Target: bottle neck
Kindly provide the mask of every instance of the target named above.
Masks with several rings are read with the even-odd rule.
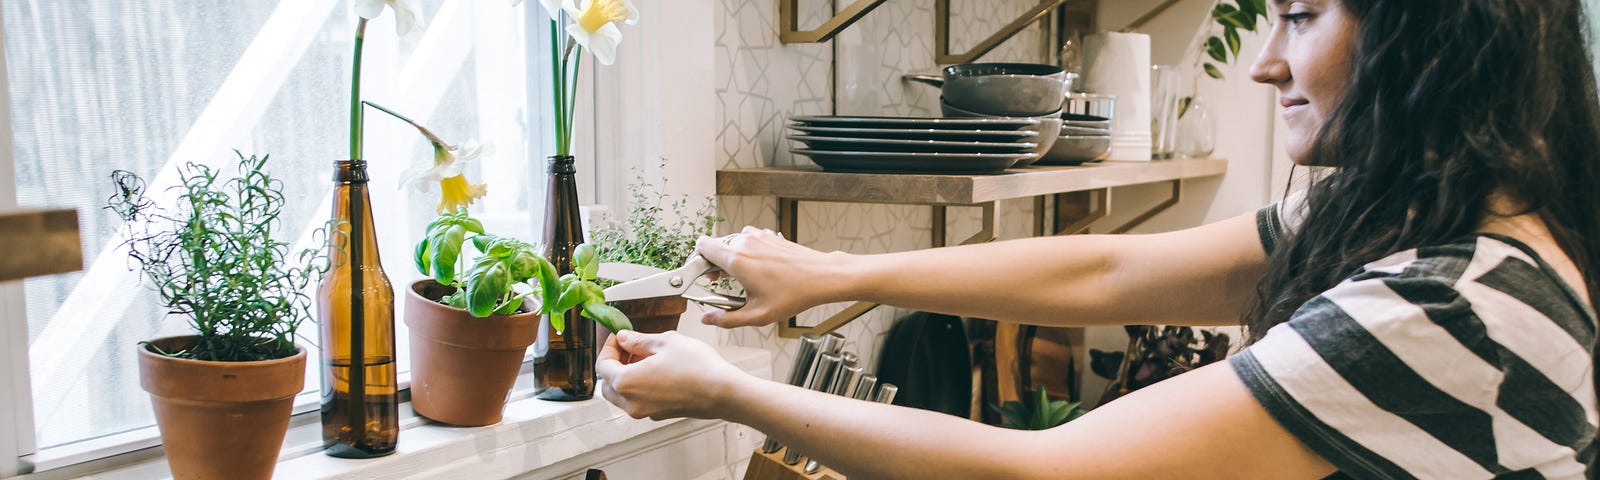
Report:
[[[359,160],[339,160],[335,162],[335,168],[334,181],[345,184],[353,184],[357,183],[364,184],[369,180],[366,169],[367,161]]]
[[[575,174],[575,160],[573,156],[568,155],[564,156],[552,156],[547,158],[547,170],[550,175],[571,175]]]

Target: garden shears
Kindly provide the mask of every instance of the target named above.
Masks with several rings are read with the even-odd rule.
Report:
[[[696,303],[726,310],[735,310],[744,306],[746,302],[745,298],[717,293],[697,281],[703,276],[721,269],[695,251],[680,268],[671,270],[626,263],[601,263],[598,277],[616,280],[632,279],[604,289],[604,296],[607,302],[671,296],[680,296]]]

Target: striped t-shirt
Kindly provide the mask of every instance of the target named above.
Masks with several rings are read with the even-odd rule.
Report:
[[[1592,368],[1597,326],[1594,313],[1531,248],[1511,238],[1481,233],[1443,244],[1404,251],[1366,265],[1338,285],[1307,302],[1285,323],[1271,328],[1265,337],[1229,360],[1257,400],[1293,435],[1341,471],[1336,477],[1385,479],[1584,478],[1596,459],[1597,410]],[[1297,222],[1289,213],[1270,206],[1258,212],[1261,239],[1269,253]]]

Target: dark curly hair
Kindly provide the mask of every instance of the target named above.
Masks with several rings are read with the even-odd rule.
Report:
[[[1308,152],[1307,164],[1334,166],[1309,188],[1305,224],[1271,255],[1255,304],[1243,321],[1253,342],[1272,326],[1285,322],[1304,302],[1336,285],[1362,265],[1400,251],[1452,240],[1473,233],[1488,216],[1493,193],[1517,201],[1523,212],[1538,215],[1583,275],[1591,302],[1599,299],[1600,196],[1591,193],[1600,181],[1600,106],[1581,0],[1339,0],[1357,23],[1349,83]]]

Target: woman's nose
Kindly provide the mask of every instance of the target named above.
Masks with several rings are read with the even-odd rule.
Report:
[[[1267,43],[1263,47],[1256,60],[1252,65],[1250,71],[1250,76],[1253,81],[1276,86],[1280,86],[1288,81],[1291,77],[1290,69],[1282,54],[1282,38],[1276,31],[1268,35]]]

